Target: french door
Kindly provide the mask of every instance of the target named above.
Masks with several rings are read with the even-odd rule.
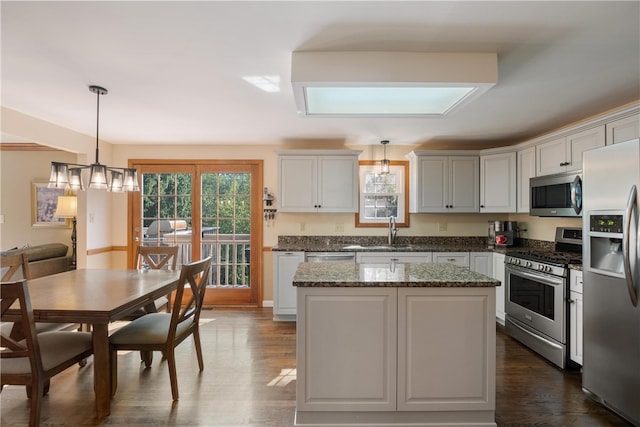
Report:
[[[130,162],[131,166],[138,169],[141,181],[141,193],[129,193],[130,225],[129,267],[134,268],[137,245],[153,246],[176,245],[179,249],[178,266],[206,257],[212,257],[212,268],[205,299],[205,305],[242,305],[261,306],[262,296],[262,258],[261,254],[262,232],[261,200],[262,194],[262,160],[224,161],[181,161],[135,160]]]

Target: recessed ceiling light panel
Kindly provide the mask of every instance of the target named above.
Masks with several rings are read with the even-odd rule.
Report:
[[[398,52],[294,52],[292,56],[292,83],[298,111],[301,115],[328,117],[346,116],[351,117],[442,117],[486,91],[497,83],[497,54],[465,54]]]

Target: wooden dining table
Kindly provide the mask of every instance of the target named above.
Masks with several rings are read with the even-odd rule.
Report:
[[[110,414],[111,400],[111,385],[109,339],[108,327],[110,322],[116,321],[141,308],[155,309],[154,300],[166,295],[176,288],[179,280],[180,271],[154,270],[80,269],[29,280],[28,287],[36,322],[78,323],[91,325],[93,345],[94,386],[97,417],[104,418]]]

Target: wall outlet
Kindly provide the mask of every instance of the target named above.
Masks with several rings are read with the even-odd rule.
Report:
[[[338,232],[344,232],[344,223],[336,223],[335,226],[335,231]]]
[[[447,231],[447,223],[445,222],[438,224],[438,230],[441,231]]]

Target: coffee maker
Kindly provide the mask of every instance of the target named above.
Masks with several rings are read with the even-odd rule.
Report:
[[[488,226],[488,246],[489,248],[513,246],[517,231],[517,222],[513,221],[489,221]]]

